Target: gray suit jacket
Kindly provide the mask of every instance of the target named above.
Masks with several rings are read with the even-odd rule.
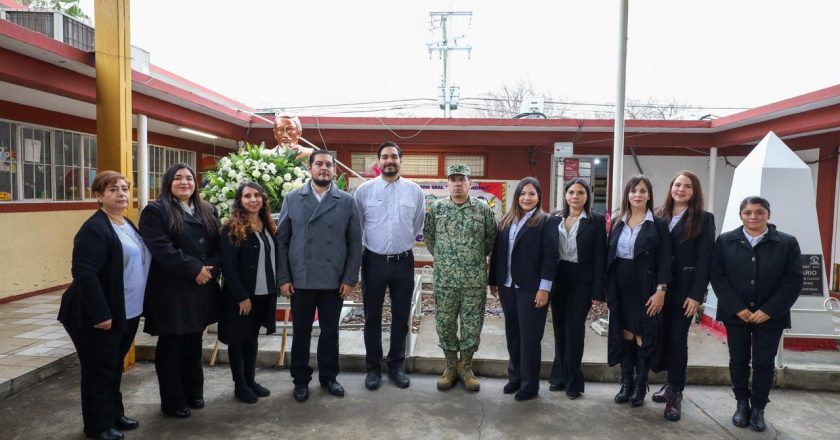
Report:
[[[319,203],[308,181],[304,186],[287,194],[282,205],[278,228],[279,272],[278,283],[292,282],[296,289],[327,290],[338,289],[341,283],[355,286],[357,280],[362,257],[362,236],[358,212],[352,196],[339,190],[334,183]]]

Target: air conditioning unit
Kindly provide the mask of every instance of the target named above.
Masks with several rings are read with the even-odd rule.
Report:
[[[529,96],[525,96],[520,105],[520,113],[544,113],[545,105],[543,97]]]

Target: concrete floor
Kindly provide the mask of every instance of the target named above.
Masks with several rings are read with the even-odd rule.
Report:
[[[614,404],[611,399],[617,388],[616,384],[588,383],[586,395],[575,401],[568,400],[563,393],[552,393],[544,386],[538,399],[521,403],[500,392],[505,380],[482,378],[482,392],[471,394],[458,387],[445,393],[435,390],[435,375],[412,375],[412,386],[404,391],[386,382],[378,391],[370,392],[363,388],[363,374],[345,373],[338,376],[348,392],[345,398],[335,398],[313,385],[310,400],[300,405],[291,398],[292,385],[287,370],[267,368],[258,370],[257,380],[272,390],[272,395],[255,405],[245,405],[234,400],[227,366],[205,367],[205,398],[208,405],[185,421],[165,418],[160,415],[157,385],[153,365],[142,362],[124,376],[122,388],[128,413],[142,422],[139,430],[126,432],[128,438],[179,439],[251,439],[272,438],[319,439],[335,436],[345,439],[405,438],[424,439],[596,438],[751,439],[819,439],[838,438],[838,428],[830,415],[840,404],[840,393],[783,390],[773,389],[766,416],[770,426],[763,435],[735,427],[728,421],[735,406],[730,389],[720,386],[688,386],[683,408],[683,420],[673,424],[662,417],[663,406],[648,401],[640,408]],[[0,401],[0,438],[9,439],[27,438],[82,439],[79,397],[79,368],[75,367],[34,386]]]

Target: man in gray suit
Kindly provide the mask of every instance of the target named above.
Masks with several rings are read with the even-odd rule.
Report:
[[[283,295],[291,298],[294,337],[292,343],[290,372],[294,383],[293,397],[301,403],[309,396],[308,386],[313,371],[309,366],[310,343],[313,320],[317,307],[321,331],[317,351],[320,383],[332,396],[344,396],[344,388],[335,380],[339,372],[338,327],[343,301],[353,290],[357,282],[362,254],[362,236],[358,212],[352,196],[338,189],[333,180],[335,173],[335,162],[333,154],[325,150],[316,150],[309,158],[311,180],[302,187],[287,194],[281,209],[278,228],[279,269],[278,280]]]

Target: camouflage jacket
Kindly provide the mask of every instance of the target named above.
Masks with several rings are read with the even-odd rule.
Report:
[[[497,232],[495,217],[491,209],[483,202],[470,196],[464,204],[458,205],[449,198],[437,200],[427,214],[424,229],[424,240],[429,251],[434,257],[434,281],[436,287],[484,287],[487,283],[487,267],[486,258],[491,253]]]

